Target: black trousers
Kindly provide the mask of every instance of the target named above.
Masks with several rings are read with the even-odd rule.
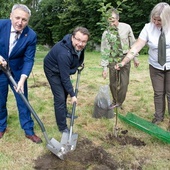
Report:
[[[170,70],[164,70],[164,71],[156,69],[150,65],[149,64],[150,76],[154,92],[154,99],[155,113],[154,115],[157,120],[163,120],[164,118],[165,111],[166,107],[166,98],[167,96],[168,110],[169,115],[170,113]]]
[[[44,66],[44,71],[51,88],[51,90],[53,94],[54,106],[56,122],[59,130],[61,131],[67,128],[66,118],[67,112],[67,98],[68,94],[64,88],[61,82],[61,79],[59,74],[56,74]]]
[[[119,70],[115,70],[114,65],[115,67],[115,63],[110,63],[109,66],[109,74],[110,84],[110,88],[113,99],[113,103],[116,104],[122,104],[124,101],[126,97],[127,90],[128,90],[129,79],[131,63],[130,62],[128,63],[118,71]]]

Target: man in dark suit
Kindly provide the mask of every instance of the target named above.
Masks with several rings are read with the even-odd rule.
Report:
[[[62,134],[64,132],[69,133],[70,129],[67,127],[67,123],[66,119],[68,110],[67,109],[67,102],[68,94],[71,98],[71,103],[77,102],[77,98],[75,94],[73,86],[71,82],[70,75],[72,75],[76,73],[78,67],[82,65],[84,61],[84,50],[86,46],[89,39],[90,34],[87,28],[81,27],[76,27],[73,32],[72,34],[68,34],[64,36],[62,40],[56,43],[49,52],[44,59],[44,71],[51,88],[54,98],[54,105],[56,121],[59,130]]]
[[[40,143],[43,141],[39,137],[35,135],[34,130],[34,123],[31,117],[31,113],[20,96],[17,92],[22,91],[27,99],[28,97],[27,79],[33,67],[36,48],[36,44],[37,40],[36,33],[32,29],[27,26],[31,15],[31,12],[28,7],[22,4],[17,4],[13,6],[10,16],[10,19],[1,19],[0,22],[0,61],[3,66],[9,67],[14,78],[17,83],[17,88],[15,89],[8,79],[6,75],[0,70],[0,138],[2,138],[7,128],[7,118],[8,112],[6,107],[8,92],[8,85],[10,86],[15,96],[19,114],[20,125],[25,132],[25,136],[32,141],[36,143]]]

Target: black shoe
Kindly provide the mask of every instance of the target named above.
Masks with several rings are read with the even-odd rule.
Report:
[[[71,119],[72,115],[73,114],[67,113],[66,117]],[[78,117],[79,116],[74,116],[74,119],[77,119]]]
[[[152,120],[152,123],[157,125],[161,123],[162,121],[163,123],[163,120],[159,120],[155,118]]]

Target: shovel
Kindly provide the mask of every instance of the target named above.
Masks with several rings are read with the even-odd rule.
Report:
[[[54,154],[58,157],[63,160],[64,158],[63,159],[63,154],[65,154],[65,148],[63,148],[62,144],[58,142],[58,141],[53,138],[51,140],[49,139],[44,126],[42,122],[34,110],[31,106],[28,101],[24,95],[20,90],[18,93],[30,111],[38,123],[41,129],[47,143],[46,147]],[[12,75],[9,68],[7,68],[3,67],[1,61],[0,64],[0,68],[7,76],[15,88],[17,87],[17,83],[16,82],[12,76]]]
[[[78,134],[74,133],[73,132],[73,127],[75,114],[76,106],[76,102],[73,103],[71,118],[70,123],[70,133],[63,132],[65,133],[62,134],[61,143],[64,148],[65,148],[65,152],[67,152],[72,151],[76,149],[76,146],[78,138]],[[77,77],[75,89],[75,95],[77,98],[79,84],[80,76],[82,69],[83,71],[84,65],[82,65],[82,66],[79,70],[78,68]]]

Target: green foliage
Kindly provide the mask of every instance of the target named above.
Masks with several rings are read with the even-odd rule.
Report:
[[[0,3],[1,3],[0,8],[0,18],[5,18],[3,19],[8,18],[10,17],[10,13],[13,5],[17,3],[21,3],[27,5],[30,9],[32,8],[34,9],[37,5],[39,1],[40,0],[1,0]]]
[[[144,1],[136,0],[129,0],[125,2],[124,2],[121,7],[122,7],[122,13],[120,13],[120,19],[122,22],[126,22],[126,23],[130,24],[133,30],[133,32],[136,38],[140,35],[139,34],[144,26],[144,25],[150,21],[150,13],[152,9],[157,3],[162,2],[161,0],[142,0]],[[170,1],[168,0],[163,1],[169,3]]]
[[[109,3],[105,5],[104,3],[100,3],[100,8],[101,9],[97,10],[101,12],[101,22],[96,23],[99,25],[100,25],[102,30],[107,31],[106,36],[105,38],[109,45],[110,49],[104,49],[104,51],[102,53],[102,59],[107,60],[109,60],[111,62],[120,62],[123,56],[123,51],[122,51],[119,37],[117,28],[114,26],[110,24],[111,20],[113,19],[112,16],[112,10],[114,7]],[[123,0],[122,2],[118,1],[117,4],[117,8],[115,8],[119,11],[121,11],[120,5],[127,0]]]
[[[1,2],[0,9],[0,18],[5,18],[3,19],[8,18],[10,17],[10,14],[12,6],[12,2],[10,0],[6,0],[3,2]]]
[[[138,0],[105,0],[60,0],[1,0],[0,11],[0,18],[9,18],[12,7],[14,3],[22,3],[26,5],[30,8],[32,12],[32,16],[29,25],[34,29],[37,34],[38,38],[38,43],[44,45],[48,44],[50,46],[54,45],[58,41],[67,33],[71,33],[73,29],[77,26],[84,26],[88,28],[91,34],[91,37],[87,47],[93,50],[96,44],[100,44],[102,32],[103,32],[101,25],[97,24],[97,23],[101,22],[102,16],[101,12],[97,10],[101,7],[101,3],[115,7],[119,10],[120,16],[120,21],[130,24],[133,30],[135,37],[137,38],[145,23],[149,22],[149,16],[152,9],[157,3],[162,2],[161,0],[142,0],[144,1]],[[163,1],[169,3],[169,0],[165,0]]]
[[[58,27],[59,32],[61,30],[63,35],[72,32],[73,29],[77,26],[83,26],[89,29],[89,30],[91,34],[91,40],[96,41],[100,41],[95,37],[98,37],[98,35],[101,31],[99,30],[101,29],[97,27],[96,22],[97,24],[99,17],[100,19],[100,13],[95,9],[98,9],[98,3],[102,1],[103,0],[90,0],[92,1],[86,0],[78,0],[80,1],[74,0],[65,0],[62,4],[62,9],[63,9],[59,14],[58,16],[60,20],[60,24]]]
[[[37,45],[36,50],[40,52],[43,51],[49,51],[51,49],[47,46],[43,45]]]
[[[147,55],[148,53],[149,48],[146,44],[145,47],[141,49],[143,50],[140,51],[140,55]]]
[[[49,1],[42,0],[39,4],[37,8],[39,9],[32,12],[32,17],[30,21],[30,24],[37,33],[38,37],[38,44],[47,44],[50,46],[52,46],[55,42],[59,40],[61,35],[61,31],[59,34],[58,30],[57,25],[58,27],[60,20],[59,22],[58,14],[61,9],[61,5],[63,0],[47,0]]]
[[[53,0],[45,1],[47,0],[43,0],[39,3],[38,7],[30,21],[30,24],[34,30],[38,33],[38,42],[41,44],[47,44],[51,46],[53,45],[62,38],[65,34],[72,33],[73,29],[77,26],[83,26],[89,29],[89,30],[91,34],[90,42],[89,43],[91,48],[94,48],[94,44],[96,43],[100,43],[101,32],[100,28],[96,25],[100,18],[100,14],[97,10],[99,6],[98,2],[102,2],[102,0],[78,0],[80,1],[74,0]]]

